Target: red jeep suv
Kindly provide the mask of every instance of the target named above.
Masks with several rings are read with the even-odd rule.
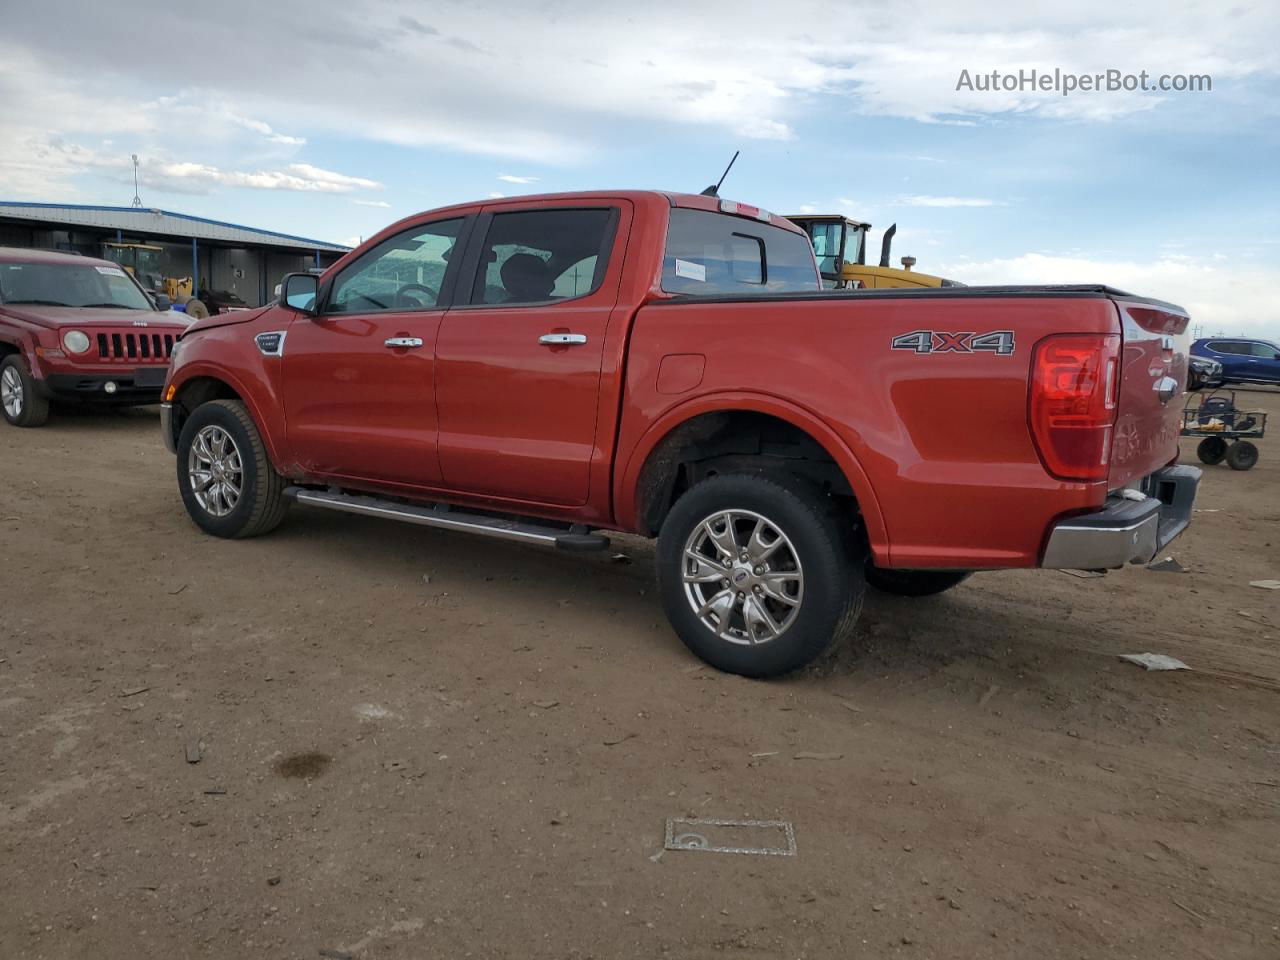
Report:
[[[174,343],[188,324],[175,313],[160,311],[128,272],[109,261],[52,251],[0,247],[0,411],[9,424],[25,427],[41,426],[47,419],[51,399],[121,405],[158,403]]]

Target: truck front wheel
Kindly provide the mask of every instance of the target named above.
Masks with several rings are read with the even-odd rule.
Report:
[[[961,583],[972,574],[968,571],[899,570],[877,568],[868,561],[866,572],[866,578],[869,585],[882,592],[901,596],[914,597],[931,596],[945,591]]]
[[[284,480],[273,468],[258,430],[243,403],[235,400],[217,400],[201,405],[186,420],[177,444],[177,479],[182,500],[191,518],[206,532],[223,538],[245,538],[267,533],[281,522],[288,504],[283,494]]]
[[[753,475],[719,475],[698,483],[677,501],[663,523],[657,550],[658,579],[664,609],[675,630],[692,652],[717,669],[750,677],[769,677],[792,671],[813,661],[852,632],[866,590],[863,575],[866,550],[830,497],[801,484]]]

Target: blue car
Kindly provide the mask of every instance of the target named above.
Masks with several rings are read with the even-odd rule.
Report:
[[[1222,378],[1227,383],[1252,383],[1275,384],[1280,383],[1280,346],[1270,341],[1246,338],[1217,337],[1198,339],[1192,345],[1191,354],[1219,362],[1222,366]]]

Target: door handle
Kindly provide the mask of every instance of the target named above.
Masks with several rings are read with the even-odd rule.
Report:
[[[552,333],[543,335],[539,339],[539,343],[543,345],[581,345],[587,343],[587,335],[576,333]]]
[[[385,340],[384,345],[389,348],[416,348],[424,346],[424,342],[421,338],[411,337],[393,337]]]

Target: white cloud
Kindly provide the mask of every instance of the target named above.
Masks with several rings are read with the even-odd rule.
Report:
[[[1258,3],[1209,17],[1199,2],[1028,1],[1013,9],[997,11],[974,1],[917,0],[910,11],[863,0],[843,10],[864,28],[846,31],[810,29],[832,18],[830,4],[798,0],[785,5],[719,0],[694,5],[658,0],[620,27],[618,11],[608,5],[564,4],[526,8],[488,1],[432,6],[426,19],[410,16],[396,0],[353,0],[321,21],[304,0],[229,0],[217,7],[179,9],[123,0],[113,5],[84,5],[68,19],[57,4],[27,4],[21,16],[7,16],[0,67],[0,101],[23,112],[35,132],[47,131],[51,119],[62,137],[105,128],[113,136],[131,125],[171,148],[176,141],[166,120],[186,114],[184,132],[213,121],[199,136],[214,140],[233,127],[256,134],[261,147],[288,149],[304,145],[296,131],[561,164],[576,163],[610,144],[618,129],[635,134],[636,124],[683,126],[709,136],[787,140],[820,98],[844,100],[852,111],[966,125],[1013,113],[1100,121],[1160,107],[1176,95],[1127,94],[973,93],[954,89],[960,72],[1031,69],[1092,73],[1110,68],[1212,74],[1219,89],[1253,76],[1275,77],[1280,68],[1271,48],[1280,26],[1280,6]],[[219,50],[218,69],[186,75],[177,91],[169,59],[136,57],[123,67],[117,52],[137,43],[133,27],[143,10],[155,35],[198,35],[203,49]],[[280,76],[278,37],[289,36],[289,71]],[[76,70],[67,71],[67,50],[75,50]]]
[[[391,204],[385,201],[377,200],[356,199],[352,202],[358,205],[377,208],[390,208]]]
[[[947,208],[972,207],[986,207],[1004,205],[998,201],[986,198],[945,196],[909,195],[900,198],[898,202],[907,206]]]
[[[498,180],[513,184],[530,184],[538,181],[539,177],[527,176],[521,176],[505,174],[501,174],[497,176]]]
[[[206,164],[185,161],[143,165],[139,172],[141,182],[146,185],[182,191],[184,186],[193,192],[205,192],[209,186],[216,185],[257,189],[329,193],[346,193],[356,189],[375,189],[382,186],[378,182],[365,178],[348,176],[301,163],[290,164],[284,170],[241,171],[225,170]]]
[[[1187,309],[1194,325],[1201,327],[1206,334],[1243,333],[1280,339],[1280,310],[1273,294],[1280,282],[1280,268],[1273,266],[1260,267],[1168,254],[1151,261],[1100,260],[1086,257],[1032,253],[1010,258],[946,263],[927,271],[971,284],[1044,283],[1102,283],[1136,294],[1174,302]]]

